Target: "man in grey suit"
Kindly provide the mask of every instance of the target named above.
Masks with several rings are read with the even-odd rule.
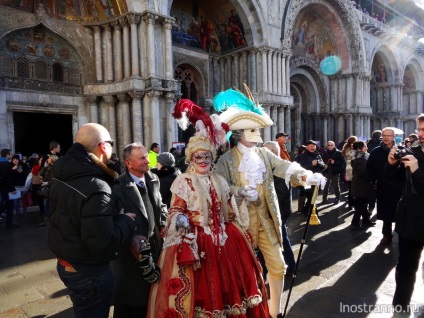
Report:
[[[156,265],[162,246],[162,239],[167,216],[167,210],[166,205],[162,203],[159,180],[157,176],[149,171],[148,150],[140,143],[133,143],[124,147],[123,158],[127,170],[118,177],[119,185],[114,185],[113,194],[117,213],[130,212],[135,213],[137,227],[133,237],[122,248],[117,259],[112,262],[112,269],[115,275],[114,318],[146,317],[150,286],[154,282],[160,278],[160,270]]]

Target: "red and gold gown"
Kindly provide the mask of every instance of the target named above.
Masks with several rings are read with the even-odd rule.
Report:
[[[229,188],[225,180],[218,175],[204,176],[186,173],[177,177],[171,188],[173,195],[167,223],[165,242],[159,261],[161,269],[161,280],[152,286],[150,296],[148,314],[148,318],[181,317],[249,317],[253,318],[268,317],[267,297],[260,266],[253,252],[249,236],[233,221],[234,217],[229,201]],[[181,214],[187,215],[190,225],[189,229],[176,229],[176,217]]]

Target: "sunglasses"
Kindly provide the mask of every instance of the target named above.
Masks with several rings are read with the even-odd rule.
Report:
[[[111,145],[112,148],[114,144],[113,140],[109,140],[107,141],[102,141],[100,144],[99,142],[99,146],[101,143],[107,143]]]

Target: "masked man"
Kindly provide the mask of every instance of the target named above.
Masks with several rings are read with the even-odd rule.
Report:
[[[262,141],[259,129],[273,125],[272,121],[259,104],[254,104],[252,96],[250,100],[238,91],[230,89],[217,95],[214,100],[214,108],[218,111],[224,111],[220,115],[221,121],[229,125],[236,146],[222,156],[216,164],[216,172],[223,176],[230,186],[230,191],[237,198],[237,205],[240,212],[240,218],[244,218],[247,229],[253,237],[254,243],[263,254],[268,272],[270,291],[270,315],[274,318],[282,316],[280,303],[283,290],[283,281],[286,269],[282,251],[282,243],[281,220],[278,201],[274,186],[273,175],[283,178],[294,186],[302,185],[307,187],[311,184],[319,184],[324,187],[325,178],[320,174],[305,170],[299,164],[281,159],[266,148],[255,147]]]

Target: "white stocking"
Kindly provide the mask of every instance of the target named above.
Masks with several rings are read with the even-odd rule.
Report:
[[[272,318],[276,318],[279,313],[281,313],[281,299],[282,297],[284,280],[279,280],[273,279],[269,277],[270,296],[269,311]]]

